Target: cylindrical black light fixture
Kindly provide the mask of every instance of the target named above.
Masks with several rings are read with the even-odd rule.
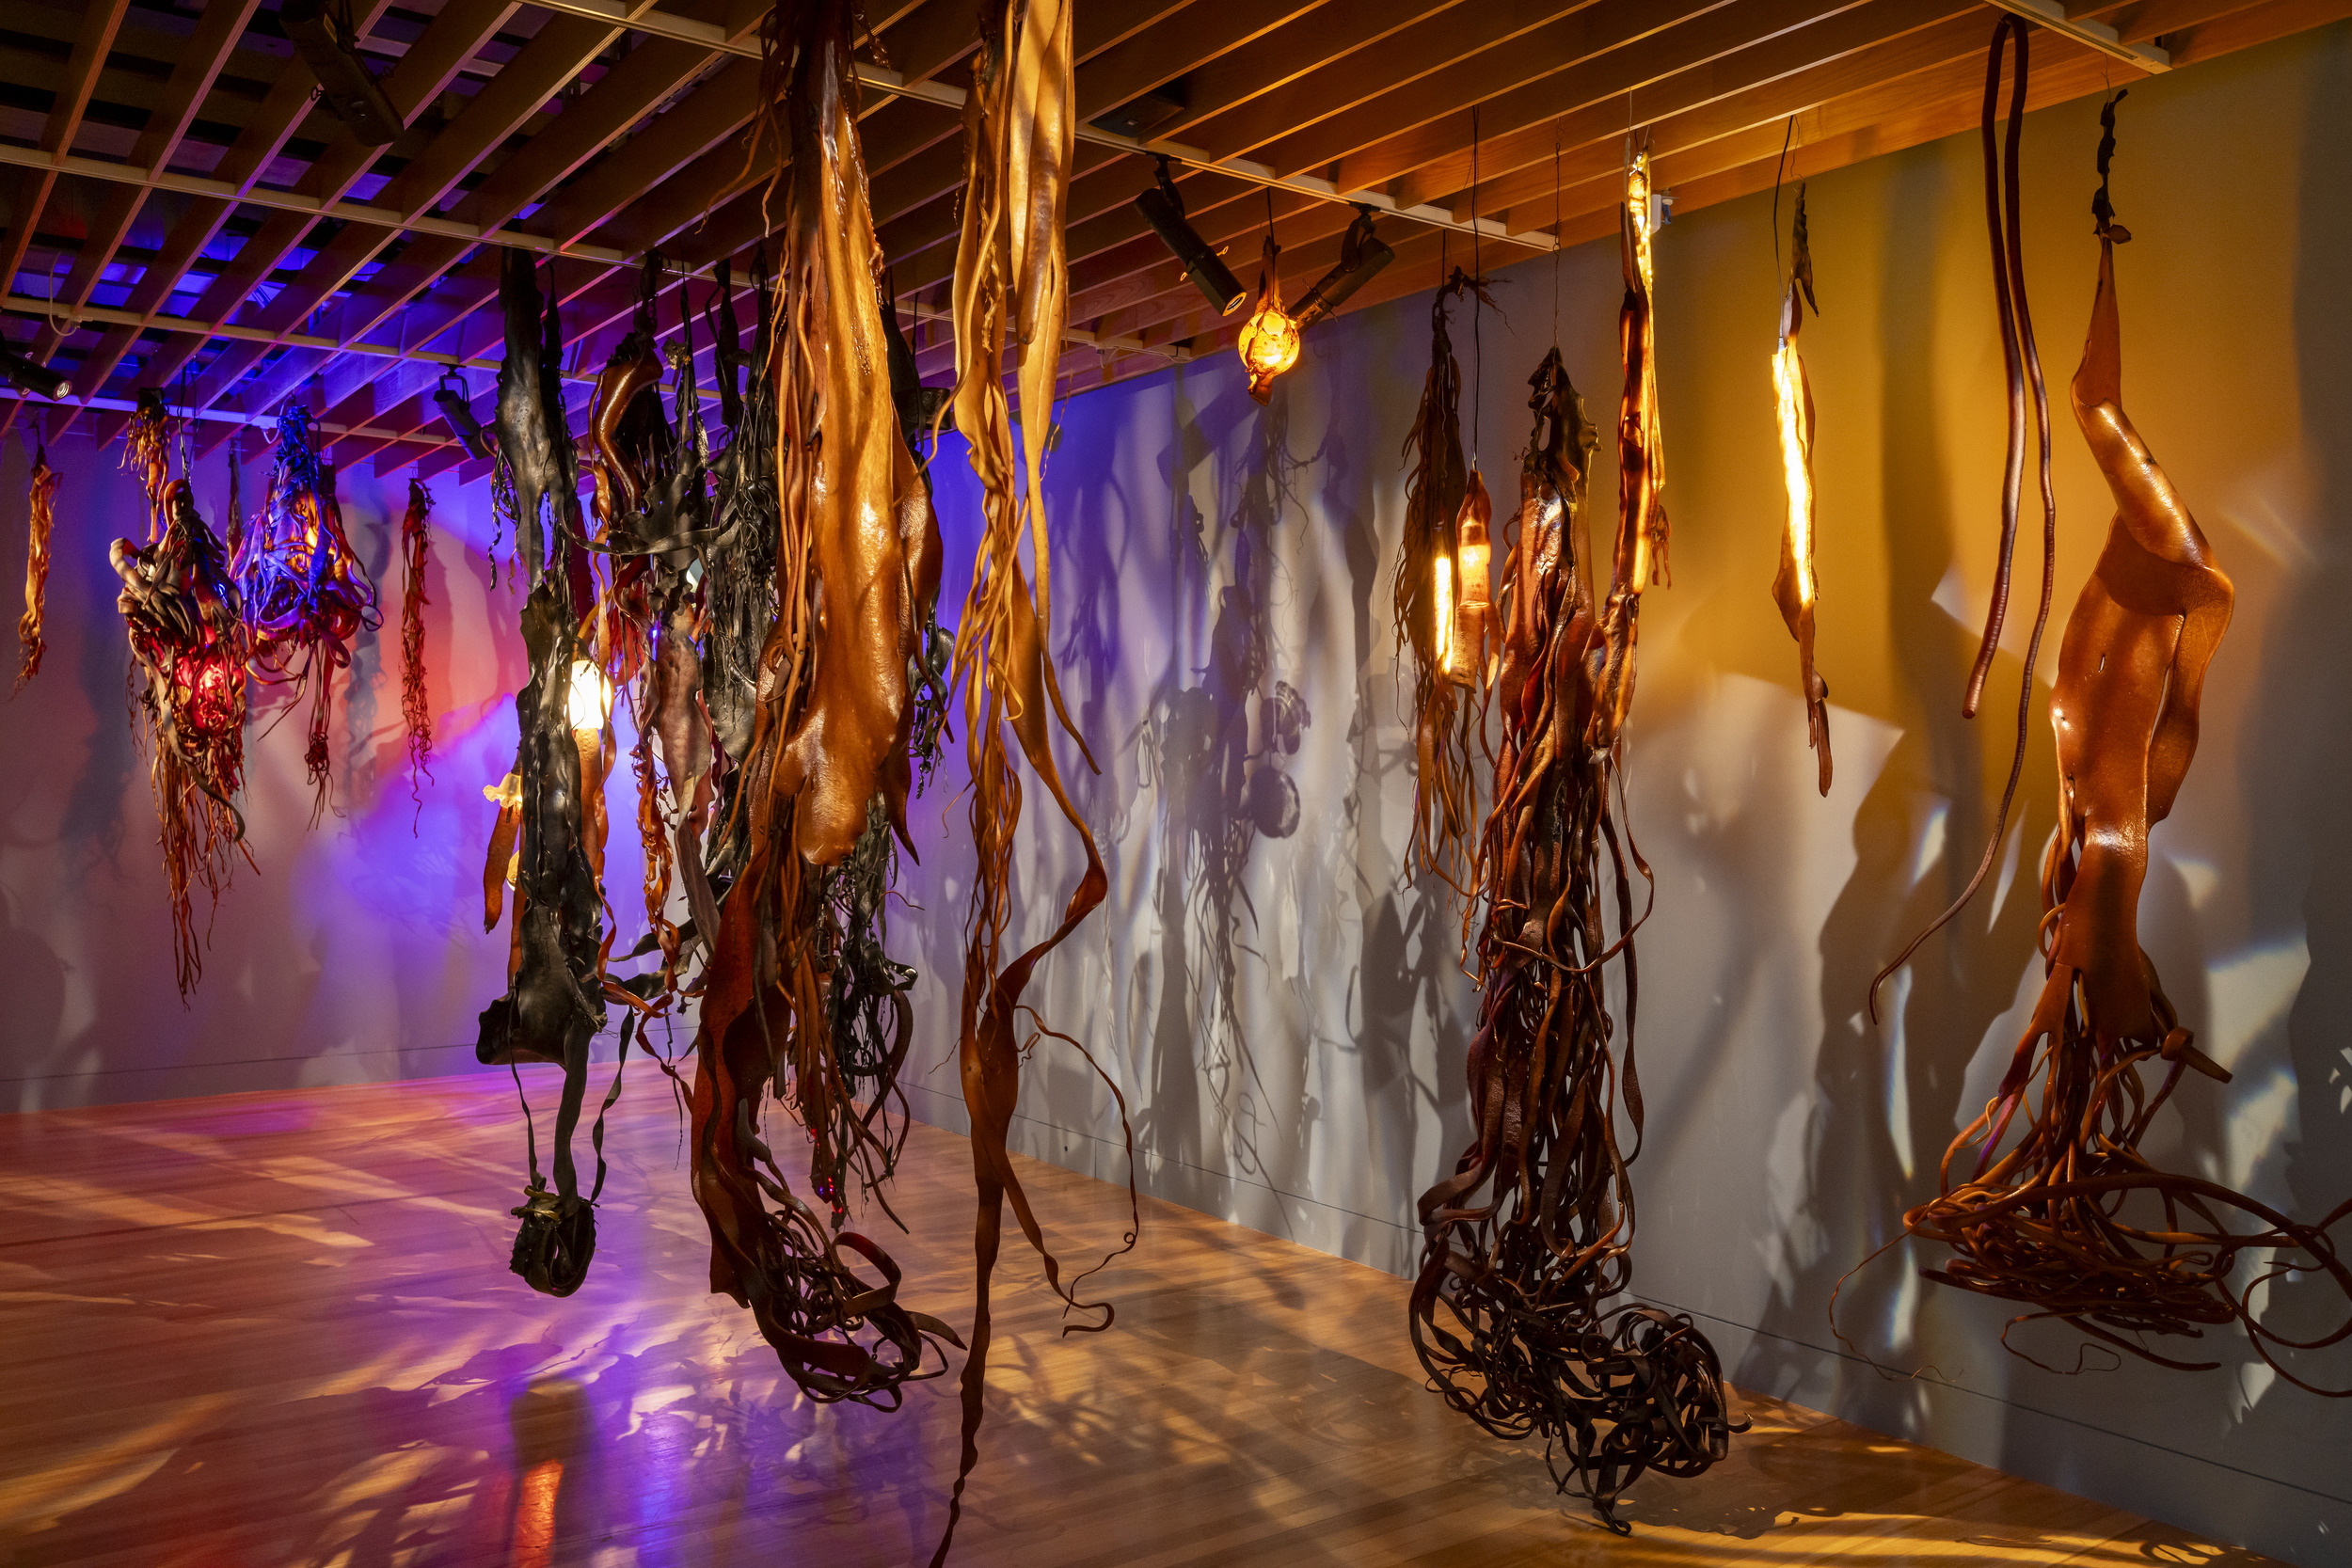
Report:
[[[1336,313],[1341,305],[1393,259],[1393,251],[1374,233],[1373,209],[1359,206],[1359,215],[1345,233],[1340,261],[1311,288],[1293,313],[1301,330]]]
[[[278,19],[296,51],[320,84],[324,103],[363,145],[381,146],[391,143],[405,128],[398,113],[356,50],[356,38],[342,36],[325,9],[326,0],[282,0]],[[341,19],[347,33],[351,24],[347,5]]]
[[[1134,204],[1185,269],[1184,274],[1222,315],[1229,315],[1242,307],[1248,293],[1217,254],[1186,220],[1184,202],[1170,177],[1168,159],[1158,156],[1156,184],[1139,195]]]
[[[495,448],[488,435],[471,413],[462,379],[452,373],[444,376],[434,392],[433,397],[452,433],[471,457],[485,460],[494,454]]]
[[[72,385],[68,377],[4,346],[0,346],[0,374],[20,390],[54,401],[62,401],[72,395]]]

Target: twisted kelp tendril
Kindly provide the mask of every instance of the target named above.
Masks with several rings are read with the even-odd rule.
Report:
[[[978,1194],[976,1237],[978,1288],[970,1352],[962,1374],[961,1448],[947,1525],[931,1561],[945,1562],[977,1453],[991,1333],[991,1284],[1008,1200],[1055,1291],[1072,1307],[1103,1312],[1101,1323],[1065,1326],[1090,1331],[1109,1326],[1110,1307],[1078,1301],[1073,1281],[1066,1287],[1006,1150],[1025,1046],[1051,1030],[1015,1040],[1015,1017],[1033,970],[1104,899],[1108,882],[1091,834],[1065,789],[1052,749],[1057,727],[1093,764],[1063,705],[1049,653],[1051,569],[1041,479],[1069,293],[1064,225],[1073,147],[1072,0],[984,0],[973,86],[965,103],[966,184],[953,280],[956,369],[953,415],[983,493],[982,525],[969,594],[955,642],[954,677],[963,688],[977,871],[967,922],[959,1054]],[[1011,859],[1022,793],[1006,743],[1007,729],[1079,841],[1087,866],[1049,937],[1006,962],[1002,947],[1011,921]],[[1023,409],[1019,467],[1003,375],[1008,337],[1028,346],[1016,374]],[[1033,587],[1019,560],[1025,528],[1030,543]]]
[[[430,493],[420,481],[412,478],[400,539],[404,567],[404,588],[401,624],[402,705],[412,800],[421,810],[420,778],[430,783],[434,738],[433,720],[426,689],[423,610],[428,602],[424,579],[429,559],[429,532],[427,522],[432,503]]]
[[[2113,100],[2105,110],[2093,216],[2101,244],[2098,283],[2083,360],[2071,388],[2076,420],[2118,505],[2105,546],[2067,623],[2049,704],[2058,759],[2059,823],[2042,867],[2043,987],[1994,1097],[1946,1150],[1936,1197],[1905,1213],[1905,1235],[1949,1246],[1953,1256],[1924,1277],[2029,1307],[2007,1326],[2059,1319],[2107,1349],[2176,1370],[2212,1370],[2222,1364],[2152,1348],[2148,1336],[2200,1339],[2205,1328],[2237,1322],[2264,1364],[2300,1388],[2330,1397],[2352,1397],[2352,1386],[2325,1389],[2289,1367],[2280,1353],[2323,1349],[2352,1338],[2352,1275],[2328,1231],[2352,1214],[2352,1199],[2306,1225],[2216,1181],[2158,1169],[2138,1148],[2187,1069],[2225,1084],[2231,1075],[2198,1049],[2137,940],[2137,917],[2152,828],[2169,815],[2196,749],[2202,682],[2233,608],[2234,591],[2205,537],[2123,411],[2113,245],[2130,236],[2115,224],[2106,188],[2113,141]],[[2265,1326],[2254,1304],[2273,1284],[2297,1276],[2321,1276],[2345,1303],[2345,1317],[2331,1332],[2298,1339]],[[2257,1222],[2249,1231],[2223,1223],[2230,1210]],[[2016,1145],[2001,1148],[2021,1110],[2026,1115]],[[2162,1067],[2152,1095],[2140,1069]]]
[[[1521,500],[1502,580],[1496,701],[1500,715],[1494,804],[1475,851],[1486,910],[1476,956],[1484,995],[1467,1066],[1477,1140],[1419,1203],[1427,1241],[1408,1315],[1422,1364],[1449,1403],[1498,1437],[1543,1437],[1556,1481],[1580,1489],[1612,1530],[1628,1530],[1613,1510],[1623,1490],[1646,1470],[1692,1477],[1724,1456],[1734,1431],[1714,1351],[1689,1318],[1637,1304],[1603,1306],[1629,1286],[1634,1206],[1628,1167],[1637,1152],[1617,1144],[1618,1085],[1637,1141],[1644,1115],[1632,1048],[1637,1000],[1631,876],[1650,874],[1612,812],[1615,747],[1591,743],[1609,657],[1596,616],[1581,515],[1595,436],[1554,349],[1533,378],[1535,426],[1523,466]],[[1627,999],[1621,1069],[1602,970],[1622,958]],[[1613,897],[1617,936],[1610,939],[1603,895]],[[1642,509],[1628,507],[1625,527],[1641,526]]]
[[[14,689],[21,690],[38,673],[44,654],[43,616],[55,510],[55,497],[61,479],[45,462],[45,444],[38,445],[28,492],[28,546],[25,574],[25,607],[18,625],[20,664]]]

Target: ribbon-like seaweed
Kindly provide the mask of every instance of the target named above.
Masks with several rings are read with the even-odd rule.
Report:
[[[1808,376],[1797,342],[1808,305],[1817,312],[1803,184],[1795,195],[1790,270],[1782,293],[1778,340],[1772,362],[1778,436],[1788,499],[1779,564],[1772,585],[1772,597],[1799,648],[1800,685],[1807,709],[1808,743],[1817,755],[1820,792],[1826,797],[1834,780],[1826,687],[1815,665],[1816,539],[1813,464],[1815,412]]]
[[[898,1152],[886,1124],[888,1092],[911,1041],[912,1017],[897,977],[867,966],[842,909],[844,890],[880,906],[892,832],[903,837],[909,779],[909,673],[939,580],[937,523],[891,404],[878,288],[880,262],[850,86],[855,21],[848,0],[789,0],[771,11],[763,37],[763,98],[784,118],[788,151],[781,314],[758,373],[773,391],[775,614],[754,668],[750,728],[729,809],[743,861],[721,909],[704,992],[691,1097],[692,1186],[712,1231],[711,1286],[747,1307],[787,1373],[813,1400],[897,1407],[908,1382],[944,1374],[947,1324],[898,1304],[898,1267],[879,1245],[842,1227],[852,1175],[876,1196]],[[881,985],[895,1025],[881,1087],[860,1110],[836,1039],[862,1027],[861,977]],[[770,1087],[809,1137],[811,1186],[832,1219],[794,1193],[756,1122],[761,1095]],[[878,1286],[853,1273],[851,1254],[882,1274]]]
[[[402,705],[412,799],[418,799],[418,779],[431,779],[430,764],[434,740],[433,717],[427,693],[423,611],[428,600],[424,580],[429,559],[428,517],[432,504],[430,495],[421,483],[412,477],[400,535],[405,575],[401,622]]]
[[[959,1053],[978,1196],[976,1234],[977,1294],[971,1345],[961,1377],[961,1447],[947,1524],[932,1561],[945,1562],[977,1458],[991,1337],[991,1287],[1008,1200],[1052,1288],[1072,1308],[1102,1311],[1100,1323],[1065,1325],[1065,1332],[1107,1328],[1111,1307],[1077,1300],[1077,1278],[1066,1285],[1006,1149],[1025,1046],[1047,1035],[1085,1049],[1040,1023],[1025,1040],[1016,1039],[1016,1016],[1033,972],[1106,896],[1107,878],[1091,834],[1066,789],[1052,749],[1057,727],[1095,766],[1062,701],[1050,653],[1051,555],[1041,490],[1069,284],[1064,227],[1074,142],[1072,0],[982,0],[979,48],[965,107],[966,182],[952,290],[957,379],[951,409],[983,494],[981,534],[954,650],[954,678],[962,687],[977,869],[967,919]],[[1003,946],[1012,917],[1011,860],[1023,797],[1006,743],[1007,730],[1077,838],[1087,864],[1052,933],[1007,961]],[[1003,379],[1008,338],[1025,347],[1016,374],[1022,410],[1018,451]],[[1030,542],[1030,571],[1025,574],[1019,553],[1025,529]],[[1134,1227],[1113,1257],[1136,1243]]]
[[[1576,1485],[1613,1531],[1630,1528],[1614,1512],[1623,1490],[1646,1470],[1692,1477],[1724,1456],[1734,1431],[1715,1352],[1690,1318],[1641,1304],[1607,1305],[1629,1287],[1635,1209],[1629,1176],[1645,1117],[1633,1046],[1638,989],[1631,875],[1650,875],[1612,808],[1620,733],[1603,681],[1626,662],[1611,637],[1630,637],[1631,607],[1597,618],[1583,515],[1590,458],[1597,440],[1554,348],[1532,379],[1534,419],[1503,578],[1494,695],[1500,717],[1494,803],[1475,852],[1486,911],[1476,952],[1483,1001],[1467,1064],[1475,1142],[1419,1203],[1427,1241],[1409,1307],[1409,1326],[1422,1365],[1447,1402],[1490,1433],[1514,1440],[1541,1436],[1558,1486]],[[1638,481],[1643,466],[1646,291],[1638,293],[1629,231],[1627,388],[1621,432],[1638,482],[1622,496],[1617,570],[1639,559],[1627,545],[1649,515]],[[1621,1051],[1604,992],[1604,969],[1622,958],[1626,1003]],[[1619,1147],[1619,1079],[1635,1148]],[[1617,935],[1610,938],[1603,897],[1613,898]],[[1621,577],[1611,602],[1641,584]]]
[[[233,801],[243,784],[244,730],[248,703],[247,645],[236,587],[217,540],[197,511],[188,482],[168,478],[168,423],[159,392],[141,391],[130,429],[128,458],[138,472],[154,541],[143,547],[119,537],[109,554],[122,586],[118,599],[138,674],[137,704],[151,744],[151,781],[158,806],[159,831],[174,926],[176,979],[184,1000],[202,974],[202,949],[195,935],[190,882],[201,883],[215,910],[233,870],[232,852],[240,852],[245,825]]]
[[[289,404],[278,418],[275,466],[261,520],[244,540],[234,566],[244,603],[254,673],[266,684],[291,684],[297,698],[307,690],[312,700],[304,763],[315,791],[313,821],[325,811],[330,787],[329,735],[334,672],[350,667],[352,641],[361,629],[378,626],[375,591],[347,540],[337,501],[335,472],[317,449],[313,420],[300,405]]]
[[[2209,1370],[2221,1365],[2152,1348],[2147,1336],[2201,1338],[2205,1327],[2239,1323],[2264,1363],[2310,1392],[2352,1398],[2352,1387],[2323,1389],[2282,1364],[2278,1352],[2322,1349],[2352,1338],[2352,1275],[2328,1231],[2352,1213],[2349,1199],[2314,1225],[2296,1221],[2215,1180],[2156,1168],[2137,1147],[2188,1069],[2225,1084],[2231,1075],[2196,1047],[2137,940],[2137,916],[2152,827],[2169,814],[2196,748],[2203,677],[2230,618],[2234,594],[2209,544],[2121,406],[2120,328],[2112,250],[2130,234],[2113,222],[2107,188],[2115,100],[2105,106],[2094,216],[2102,251],[2084,357],[2070,388],[2077,422],[2118,505],[2103,551],[2066,624],[2050,704],[2059,778],[2059,822],[2042,867],[2043,987],[1994,1098],[1945,1152],[1938,1196],[1905,1214],[1905,1234],[1951,1247],[1953,1256],[1924,1277],[2028,1307],[2006,1327],[2056,1318],[2106,1347],[2175,1370]],[[2322,1275],[2348,1300],[2345,1321],[2326,1336],[2295,1339],[2264,1325],[2253,1304],[2278,1279]],[[2233,1210],[2257,1225],[2233,1230],[2221,1216]],[[2021,1109],[2026,1122],[2015,1145],[2001,1148]],[[2141,1067],[2162,1067],[2152,1094]]]
[[[485,1064],[553,1063],[564,1068],[564,1083],[555,1131],[552,1191],[542,1183],[533,1150],[512,1266],[535,1288],[559,1296],[577,1289],[594,1254],[594,1193],[580,1197],[569,1142],[584,1096],[589,1043],[603,1020],[601,895],[596,868],[602,843],[603,712],[573,712],[602,676],[580,661],[580,612],[593,602],[586,554],[571,542],[580,536],[575,455],[564,417],[560,377],[561,330],[552,295],[542,312],[532,254],[510,247],[501,258],[505,354],[499,376],[500,451],[516,496],[518,544],[529,590],[520,617],[531,677],[516,697],[519,739],[516,768],[495,794],[501,806],[485,873],[485,931],[498,923],[504,871],[512,855],[516,901],[508,990],[482,1013],[476,1056]],[[542,523],[550,505],[555,528]]]
[[[60,476],[46,464],[44,444],[38,446],[31,473],[28,499],[29,528],[25,578],[25,608],[19,621],[20,665],[14,688],[19,690],[38,673],[45,648],[42,633],[46,581],[49,570],[56,495]]]
[[[1459,891],[1470,888],[1473,800],[1470,739],[1474,705],[1449,667],[1454,612],[1453,578],[1461,515],[1473,478],[1464,453],[1458,409],[1462,376],[1449,337],[1447,311],[1450,299],[1469,295],[1488,304],[1485,282],[1456,267],[1436,293],[1431,309],[1431,364],[1405,451],[1412,463],[1393,591],[1398,648],[1412,655],[1411,711],[1416,759],[1415,798],[1407,857],[1414,871],[1433,873]]]

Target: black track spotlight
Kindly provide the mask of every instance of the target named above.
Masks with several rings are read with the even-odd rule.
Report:
[[[1221,315],[1230,315],[1241,307],[1248,296],[1245,289],[1216,253],[1186,220],[1184,202],[1170,177],[1168,158],[1155,155],[1157,175],[1155,186],[1138,195],[1134,203],[1184,268],[1184,275]]]
[[[491,438],[472,414],[462,378],[453,371],[445,373],[432,395],[452,433],[471,457],[482,460],[491,457],[495,450]]]
[[[1344,234],[1341,261],[1310,289],[1292,314],[1302,330],[1336,313],[1342,304],[1394,259],[1392,250],[1374,233],[1374,209],[1359,206],[1359,215]]]
[[[329,0],[282,0],[278,20],[297,52],[318,80],[324,103],[363,145],[381,146],[391,143],[404,129],[403,121],[364,61],[358,56],[347,0],[340,8],[341,14],[331,18],[326,9]]]
[[[53,401],[62,401],[72,395],[71,380],[64,375],[0,344],[0,374],[20,390]]]

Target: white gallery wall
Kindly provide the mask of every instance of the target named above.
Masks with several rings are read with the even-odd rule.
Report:
[[[1833,1338],[1829,1293],[1934,1190],[1938,1157],[1991,1091],[2037,981],[2035,864],[2055,816],[2044,689],[2036,692],[2022,811],[1985,893],[1864,1013],[1869,975],[1966,882],[1998,801],[2039,566],[2029,512],[2010,645],[1978,721],[1958,716],[1996,546],[2004,400],[1976,138],[1969,135],[1820,176],[1807,197],[1822,316],[1804,336],[1819,409],[1820,660],[1833,703],[1837,784],[1817,797],[1792,645],[1770,600],[1782,497],[1768,371],[1777,291],[1769,192],[1681,216],[1658,242],[1661,361],[1674,579],[1644,602],[1629,822],[1659,880],[1640,942],[1644,1147],[1636,1290],[1698,1315],[1736,1382],[2301,1563],[2352,1561],[2351,1409],[2274,1380],[2232,1332],[2203,1342],[2217,1371],[2041,1370],[2001,1350],[2002,1307],[1917,1280],[1933,1258],[1899,1244],[1845,1285]],[[1474,1004],[1455,896],[1402,870],[1413,779],[1391,595],[1408,426],[1430,356],[1426,293],[1322,325],[1264,410],[1225,355],[1070,400],[1046,483],[1054,540],[1055,656],[1100,774],[1064,747],[1064,768],[1110,870],[1110,900],[1042,970],[1029,995],[1123,1093],[1143,1190],[1401,1274],[1417,1266],[1414,1200],[1467,1142],[1461,1060]],[[2147,1150],[2310,1218],[2352,1194],[2352,28],[2336,26],[2132,87],[2116,169],[2127,404],[2238,584],[2237,616],[2210,673],[2201,751],[2152,856],[2142,937],[2190,1027],[2235,1081],[2186,1084]],[[255,859],[221,907],[203,988],[186,1009],[174,993],[151,803],[122,696],[125,657],[103,546],[136,509],[114,452],[64,443],[49,669],[0,713],[0,1069],[19,1108],[464,1070],[506,948],[478,930],[480,865],[523,665],[509,595],[488,582],[489,512],[480,488],[442,496],[430,639],[444,752],[416,816],[400,766],[395,641],[362,642],[358,698],[338,720],[339,815],[310,830],[296,719],[252,748]],[[1507,509],[1528,428],[1525,382],[1553,338],[1604,427],[1616,408],[1618,262],[1613,240],[1549,260],[1486,251],[1502,314],[1453,312],[1482,472]],[[2094,100],[2030,116],[2025,146],[2028,282],[2056,409],[2060,546],[2051,644],[2100,545],[2111,508],[2063,405],[2093,285]],[[953,1051],[970,840],[955,752],[914,816],[893,950],[923,970],[910,1089],[918,1116],[961,1127]],[[1117,1104],[1070,1046],[1041,1041],[1026,1074],[1016,1147],[1116,1180],[1128,1171]],[[1024,936],[1047,931],[1080,864],[1073,838],[1034,789],[1017,876]],[[952,440],[935,463],[954,618],[976,539],[974,485]],[[345,486],[360,550],[383,580],[405,484]],[[25,452],[12,436],[0,458],[0,583],[22,572]],[[638,927],[624,774],[608,879],[627,936]],[[2326,1291],[2289,1284],[2266,1303],[2280,1325],[2330,1323]],[[1595,530],[1611,527],[1616,471],[1605,444],[1594,469]],[[2071,1368],[2074,1338],[2043,1325],[2018,1342]],[[2315,1379],[2352,1384],[2352,1353],[2308,1358]]]

